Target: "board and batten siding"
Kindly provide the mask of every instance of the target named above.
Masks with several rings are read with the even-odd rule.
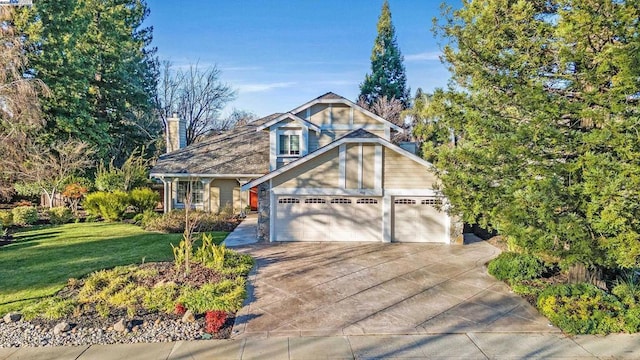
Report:
[[[235,212],[242,210],[242,206],[247,204],[242,204],[241,199],[241,191],[238,182],[234,179],[215,179],[210,184],[210,208],[212,212],[218,212],[228,205],[232,205]]]
[[[295,188],[334,188],[338,186],[339,178],[339,164],[338,147],[318,156],[284,173],[273,178],[272,182],[274,187]]]
[[[435,174],[423,165],[420,164],[415,161],[392,150],[384,148],[383,181],[383,186],[387,189],[417,189],[432,188],[437,181]]]

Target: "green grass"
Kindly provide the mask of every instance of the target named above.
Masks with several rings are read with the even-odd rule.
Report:
[[[82,223],[57,226],[36,227],[14,234],[15,242],[0,248],[0,315],[20,308],[40,298],[53,295],[63,288],[69,278],[79,278],[97,270],[110,268],[121,265],[158,261],[172,261],[173,257],[170,243],[177,245],[182,238],[182,234],[163,234],[144,231],[135,225],[115,223]],[[224,232],[214,232],[214,241],[221,242],[228,233]]]

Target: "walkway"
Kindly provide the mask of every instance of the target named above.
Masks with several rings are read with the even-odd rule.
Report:
[[[257,242],[257,223],[258,215],[254,213],[250,214],[227,236],[223,242],[227,247],[235,247],[253,244]]]
[[[170,360],[185,359],[372,359],[409,359],[502,359],[506,358],[519,359],[539,358],[546,359],[640,359],[640,336],[623,334],[604,337],[588,336],[578,336],[571,338],[558,334],[529,334],[469,333],[462,334],[407,335],[403,336],[361,336],[252,338],[236,340],[218,340],[147,344],[101,345],[75,347],[0,349],[0,360],[39,359],[75,360],[166,359]]]

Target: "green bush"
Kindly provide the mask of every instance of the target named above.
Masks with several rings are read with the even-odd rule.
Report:
[[[71,314],[77,305],[76,301],[72,299],[63,299],[55,296],[41,300],[22,309],[21,312],[25,320],[31,320],[38,317],[50,320],[56,320],[67,316]]]
[[[640,278],[635,273],[631,272],[631,273],[623,277],[617,281],[611,292],[621,300],[627,307],[631,307],[640,306]]]
[[[503,252],[489,263],[487,272],[499,280],[506,281],[512,283],[541,277],[546,270],[544,263],[538,258],[532,255],[509,252]]]
[[[537,300],[537,305],[540,312],[563,331],[572,334],[606,334],[614,332],[619,332],[625,328],[625,312],[624,307],[617,298],[592,285],[583,283],[568,285],[553,285],[542,291]]]
[[[68,223],[73,219],[73,215],[70,209],[64,206],[55,207],[48,210],[48,214],[50,219],[50,223],[56,225],[64,224]]]
[[[195,230],[198,232],[225,231],[229,232],[235,228],[236,224],[231,218],[225,219],[222,215],[205,212],[198,210],[190,211],[190,217],[193,221],[197,221],[198,225]],[[183,233],[185,225],[185,210],[172,210],[172,211],[152,220],[143,227],[150,231],[157,231],[167,233]]]
[[[117,221],[122,219],[130,203],[130,196],[126,193],[122,191],[115,191],[111,193],[105,192],[96,192],[87,195],[83,203],[83,206],[88,213],[92,215],[98,215],[107,221]]]
[[[197,314],[203,313],[209,310],[219,310],[232,312],[237,311],[241,307],[246,295],[245,284],[245,279],[241,277],[233,280],[227,279],[215,284],[204,284],[200,288],[184,287],[177,302],[184,304],[188,309]]]
[[[13,215],[11,211],[5,210],[0,210],[0,225],[1,225],[6,228],[12,226],[13,224]]]
[[[39,220],[37,208],[32,206],[20,206],[12,209],[13,220],[14,224],[22,226],[31,225],[35,224]]]
[[[132,205],[137,208],[138,212],[141,213],[148,211],[153,211],[156,207],[160,199],[159,193],[149,188],[139,188],[133,190],[130,192],[131,202]]]

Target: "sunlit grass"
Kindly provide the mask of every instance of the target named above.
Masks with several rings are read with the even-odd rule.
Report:
[[[57,226],[39,227],[16,233],[14,243],[0,248],[0,315],[20,308],[36,299],[53,295],[67,283],[68,278],[79,278],[95,270],[111,268],[120,265],[157,261],[169,261],[173,259],[170,243],[177,245],[181,238],[182,234],[163,234],[144,231],[135,225],[115,223],[82,223]],[[217,243],[226,237],[227,232],[214,232],[214,239]]]

